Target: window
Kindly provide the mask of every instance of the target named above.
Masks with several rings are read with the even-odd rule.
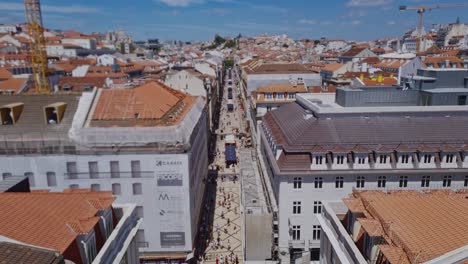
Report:
[[[136,206],[136,216],[139,218],[143,218],[144,215],[143,206]]]
[[[93,261],[97,254],[97,250],[96,245],[95,236],[92,236],[90,240],[86,243],[86,256],[88,263],[89,264],[91,264]]]
[[[363,157],[358,157],[358,164],[365,164],[365,158]]]
[[[34,187],[35,185],[34,173],[32,172],[28,172],[24,173],[24,176],[28,178],[29,183],[31,187]]]
[[[380,164],[385,164],[387,161],[387,155],[381,155],[380,154],[379,159]]]
[[[120,173],[119,162],[117,161],[112,161],[111,160],[110,165],[111,178],[120,178]]]
[[[357,176],[356,181],[356,187],[359,188],[364,188],[365,184],[365,177],[363,176]]]
[[[293,201],[293,214],[301,214],[301,201]]]
[[[72,184],[68,187],[70,187],[70,189],[75,190],[75,189],[79,189],[79,185],[77,184]]]
[[[141,248],[148,247],[148,244],[145,239],[145,234],[143,229],[139,229],[137,232],[136,236],[136,240],[139,248],[140,247]]]
[[[430,154],[426,154],[422,157],[424,157],[423,159],[424,163],[430,163],[432,159],[432,155]]]
[[[316,189],[318,188],[322,188],[323,182],[323,178],[321,177],[315,177],[314,184],[314,185]]]
[[[272,94],[270,93],[266,93],[266,99],[272,99]]]
[[[421,187],[426,188],[424,187],[429,187],[430,183],[430,176],[422,176],[421,183]]]
[[[131,174],[132,178],[140,178],[141,176],[141,168],[140,161],[131,161]]]
[[[386,186],[386,176],[379,176],[378,179],[378,183],[377,181],[378,188],[385,188]]]
[[[293,180],[293,189],[302,189],[302,177],[294,177]]]
[[[406,188],[408,185],[408,176],[400,176],[399,183],[399,187],[402,188]]]
[[[90,161],[92,162],[88,162],[88,163],[90,178],[95,179],[99,178],[98,165],[98,163],[94,161]]]
[[[294,99],[295,97],[295,93],[288,93],[288,98],[290,99]]]
[[[451,185],[452,176],[444,176],[443,179],[443,187],[450,187]]]
[[[313,240],[320,240],[320,235],[321,229],[320,225],[313,225]]]
[[[278,93],[277,95],[277,99],[284,99],[284,94],[282,93]]]
[[[339,188],[337,189],[343,188],[344,182],[344,178],[340,176],[338,176],[337,178],[336,176],[335,187],[335,188]]]
[[[322,202],[320,201],[314,201],[314,214],[321,214],[322,206]]]
[[[292,228],[292,240],[300,240],[301,236],[301,226],[299,225],[293,225]]]
[[[135,183],[131,186],[133,186],[133,194],[136,195],[141,195],[142,193],[142,184],[140,183]]]
[[[464,183],[464,187],[468,187],[468,174],[466,177],[465,175]]]
[[[339,155],[338,157],[337,155],[337,164],[344,164],[344,156],[343,155]]]
[[[100,184],[91,184],[91,191],[98,192],[96,191],[100,191]]]
[[[47,180],[47,184],[49,187],[53,187],[57,186],[57,182],[56,175],[54,172],[47,172],[46,174]]]
[[[4,180],[8,178],[12,177],[12,173],[6,172],[4,173],[2,173],[2,179]]]
[[[452,163],[453,161],[454,155],[452,154],[447,154],[446,157],[446,163]]]
[[[466,105],[467,100],[467,96],[465,95],[461,95],[463,96],[458,96],[458,105]]]
[[[67,162],[66,164],[67,170],[67,174],[69,179],[77,179],[78,175],[77,171],[77,167],[76,162]]]
[[[402,154],[401,159],[403,164],[405,164],[409,163],[409,155],[407,154],[403,155]]]
[[[316,156],[315,159],[316,164],[318,165],[323,163],[323,156]]]
[[[119,183],[115,183],[113,184],[112,185],[112,193],[115,195],[121,195],[121,185]]]

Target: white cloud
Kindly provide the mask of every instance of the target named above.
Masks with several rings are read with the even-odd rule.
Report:
[[[302,19],[297,22],[300,24],[314,25],[318,24],[316,20],[314,20]]]
[[[361,21],[359,20],[353,20],[352,22],[351,20],[351,25],[356,25],[354,26],[359,25],[361,24]]]
[[[75,13],[96,13],[100,11],[96,8],[92,7],[88,7],[76,5],[66,6],[44,5],[41,6],[43,12],[60,13],[70,14]],[[23,4],[17,3],[4,2],[0,2],[0,10],[13,11],[24,11],[25,7]]]
[[[184,7],[188,6],[192,4],[197,4],[204,3],[204,0],[157,0],[157,2],[160,2],[170,6],[179,7]]]
[[[383,6],[391,4],[394,1],[392,0],[349,0],[346,4],[347,6],[354,7],[368,7]]]

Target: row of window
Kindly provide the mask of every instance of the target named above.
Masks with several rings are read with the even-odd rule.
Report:
[[[294,240],[300,240],[301,238],[301,225],[292,225],[291,232],[291,239]],[[313,225],[312,234],[312,239],[315,240],[320,240],[321,227],[318,225]]]
[[[265,96],[266,99],[274,99],[272,98],[280,99],[284,99],[286,97],[290,99],[295,99],[296,95],[295,93],[278,93],[274,94],[270,93],[266,93]]]
[[[293,189],[302,189],[303,177],[293,177]],[[364,188],[365,186],[366,180],[365,176],[356,176],[356,188]],[[340,189],[344,187],[344,177],[340,176],[335,176],[335,188]],[[399,176],[399,187],[404,188],[408,186],[408,182],[409,176]],[[421,187],[430,187],[431,176],[421,176]],[[379,176],[377,182],[377,186],[380,188],[385,188],[387,181],[387,176]],[[314,188],[319,189],[323,188],[323,177],[314,177]],[[452,176],[443,176],[442,183],[442,187],[451,187],[452,180]],[[468,187],[468,174],[464,179],[464,187]]]
[[[141,195],[143,194],[143,190],[142,185],[141,183],[133,183],[132,186],[132,191],[133,195]],[[121,195],[122,193],[121,188],[121,184],[119,183],[113,183],[112,186],[112,193],[115,195]],[[91,188],[92,191],[101,191],[101,185],[99,184],[91,184],[90,188]],[[73,184],[69,186],[71,190],[72,189],[78,189],[81,187],[77,184]]]
[[[89,174],[90,178],[99,178],[99,167],[97,161],[89,161],[88,166]],[[111,178],[120,178],[120,168],[119,161],[110,161],[109,165]],[[67,162],[66,164],[67,174],[71,179],[75,178],[79,175],[76,162]],[[141,168],[140,161],[131,161],[131,178],[141,178]]]
[[[302,202],[300,201],[293,201],[293,215],[300,215],[302,212]],[[313,210],[314,214],[321,214],[322,210],[322,202],[320,201],[314,201],[314,205]]]
[[[415,162],[415,157],[409,154],[400,155],[402,165],[403,164],[408,164],[411,156],[411,162]],[[328,163],[328,159],[323,156],[317,155],[319,156],[314,156],[315,164],[319,165]],[[377,160],[379,164],[385,164],[390,160],[389,155],[380,154]],[[443,160],[447,163],[452,163],[457,160],[454,154],[445,154]],[[432,162],[434,156],[431,154],[423,154],[422,157],[422,162],[427,164]],[[344,164],[345,160],[345,155],[336,155],[337,164]],[[366,160],[366,156],[357,156],[356,158],[358,164],[365,164]],[[354,163],[354,159],[348,156],[347,155],[346,160],[347,163]]]

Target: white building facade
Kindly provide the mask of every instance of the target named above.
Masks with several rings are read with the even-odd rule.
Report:
[[[58,136],[50,130],[52,125],[48,125],[46,130],[35,131],[43,138],[51,138],[44,141],[47,151],[27,151],[26,156],[13,154],[3,155],[0,160],[1,173],[4,178],[13,175],[25,175],[29,177],[33,189],[60,191],[67,189],[87,188],[98,191],[112,191],[117,198],[116,203],[136,203],[136,214],[144,220],[136,235],[142,258],[149,255],[148,259],[157,261],[163,252],[179,254],[181,259],[185,260],[186,255],[192,252],[204,193],[204,180],[207,176],[208,165],[207,146],[207,114],[203,108],[205,104],[203,98],[198,98],[181,122],[173,126],[157,127],[91,127],[89,117],[97,106],[94,102],[100,95],[95,91],[82,94],[78,102],[68,97],[57,99],[53,97],[45,101],[65,101],[68,105],[62,122],[56,125],[62,132]],[[4,127],[3,136],[13,133],[10,129],[20,129],[14,125],[10,128]],[[29,135],[24,135],[24,144],[31,144]],[[25,117],[34,114],[28,110],[20,115]],[[21,96],[10,100],[24,100]],[[40,112],[37,119],[42,119]]]
[[[468,107],[447,106],[442,109],[423,109],[416,107],[341,107],[330,101],[309,98],[298,94],[296,103],[291,103],[267,114],[259,130],[263,158],[265,162],[268,176],[278,208],[277,218],[273,224],[278,231],[274,242],[278,256],[283,264],[300,260],[304,261],[319,260],[320,237],[321,225],[318,217],[322,212],[322,201],[343,199],[354,190],[399,190],[452,189],[456,190],[468,188],[468,163],[466,131],[452,135],[453,142],[447,142],[445,133],[437,129],[445,119],[439,115],[448,115],[461,120],[468,119]],[[412,122],[413,118],[415,122],[414,130],[418,130],[418,144],[414,145],[412,139],[416,134],[401,132],[405,127],[397,122]],[[422,111],[433,118],[441,119],[440,124],[429,118],[419,117]],[[437,136],[426,143],[427,133]],[[420,131],[422,126],[432,128]],[[374,126],[379,126],[381,130],[376,131]],[[434,146],[434,139],[439,145]],[[405,115],[399,114],[401,110]],[[436,111],[446,112],[441,114]]]

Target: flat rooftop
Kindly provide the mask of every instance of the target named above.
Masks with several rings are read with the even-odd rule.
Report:
[[[393,106],[357,107],[343,107],[335,102],[335,94],[316,94],[306,93],[304,94],[297,94],[296,101],[305,108],[310,110],[317,116],[330,116],[340,114],[373,114],[396,113],[427,113],[444,112],[448,113],[453,112],[468,112],[468,105],[464,106],[452,105],[454,106]],[[465,93],[468,89],[461,90]],[[360,91],[360,89],[352,89],[353,90]],[[352,88],[343,88],[350,90]]]

